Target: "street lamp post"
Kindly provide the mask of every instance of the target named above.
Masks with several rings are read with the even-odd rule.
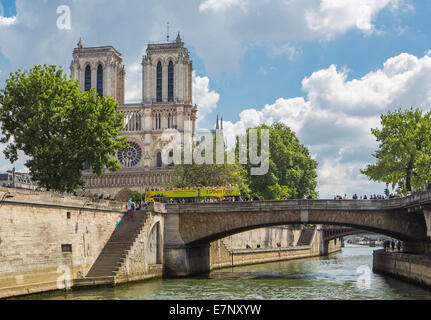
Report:
[[[12,183],[12,187],[15,188],[15,167],[13,167],[12,172],[12,179],[13,179]]]

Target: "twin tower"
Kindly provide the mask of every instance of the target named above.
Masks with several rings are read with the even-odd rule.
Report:
[[[142,61],[143,70],[142,77],[142,102],[146,104],[172,102],[188,104],[192,104],[192,77],[193,69],[188,52],[179,34],[174,42],[148,45],[147,52]],[[122,62],[122,56],[113,46],[94,47],[84,48],[81,40],[73,53],[73,60],[70,67],[73,78],[79,80],[81,90],[88,90],[92,87],[96,88],[97,92],[101,95],[113,97],[120,105],[124,105],[125,87],[125,68]]]
[[[113,196],[133,190],[156,185],[166,185],[171,179],[170,172],[172,168],[163,164],[161,160],[161,149],[168,143],[162,139],[162,132],[167,129],[176,129],[180,132],[189,131],[195,136],[196,127],[197,107],[192,104],[192,79],[193,67],[187,50],[178,32],[176,40],[172,42],[149,44],[142,62],[142,100],[136,103],[125,103],[125,68],[122,62],[122,56],[113,46],[89,47],[84,47],[81,40],[73,52],[73,59],[70,68],[73,79],[78,80],[82,90],[89,90],[94,87],[100,96],[112,96],[119,104],[119,110],[124,116],[124,127],[120,135],[126,135],[130,147],[123,151],[118,152],[118,158],[123,168],[119,171],[105,174],[101,177],[96,177],[88,170],[84,171],[84,181],[87,188],[100,193],[108,193]]]

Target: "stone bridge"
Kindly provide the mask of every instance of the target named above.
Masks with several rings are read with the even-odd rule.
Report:
[[[427,244],[430,238],[431,199],[431,191],[414,194],[405,198],[385,200],[302,200],[210,203],[155,205],[154,211],[165,214],[164,247],[164,275],[176,277],[209,271],[209,244],[215,240],[248,230],[265,227],[290,224],[320,224],[344,226],[386,235],[410,243]]]
[[[360,230],[347,227],[334,227],[328,228],[324,226],[322,229],[322,240],[324,241],[328,241],[350,235],[353,235],[366,232],[364,230]]]

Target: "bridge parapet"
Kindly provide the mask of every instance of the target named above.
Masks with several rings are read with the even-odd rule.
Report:
[[[397,210],[395,209],[412,211],[412,208],[417,211],[421,211],[424,206],[431,206],[431,192],[421,192],[408,197],[383,200],[294,200],[272,201],[233,202],[211,203],[175,204],[165,204],[167,212],[183,213],[202,212],[202,210],[211,212],[246,211],[273,211],[274,209],[281,210],[332,210],[349,211],[353,210],[358,211],[366,211]]]

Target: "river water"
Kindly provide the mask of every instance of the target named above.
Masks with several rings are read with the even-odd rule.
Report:
[[[77,291],[49,293],[29,296],[23,299],[87,300],[91,299],[152,300],[198,300],[202,299],[221,300],[257,300],[261,299],[270,300],[301,300],[314,299],[323,300],[330,299],[354,300],[377,299],[431,299],[431,292],[414,285],[376,274],[372,273],[372,252],[377,248],[372,248],[346,244],[341,252],[325,257],[310,258],[222,269],[213,271],[209,275],[184,279],[168,279],[153,280],[118,286],[114,288],[103,288]]]

